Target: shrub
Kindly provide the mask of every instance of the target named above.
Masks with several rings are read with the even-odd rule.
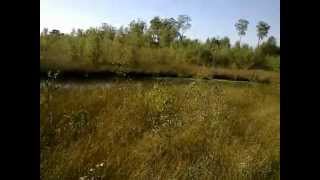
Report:
[[[213,56],[213,62],[214,66],[221,67],[225,67],[223,68],[230,67],[230,65],[231,65],[233,61],[231,53],[232,53],[231,49],[225,48],[221,49],[216,51],[214,51]]]
[[[251,49],[247,48],[233,48],[232,51],[232,61],[235,62],[235,63],[239,69],[246,69],[250,67],[253,63],[253,51]]]
[[[208,49],[200,49],[200,63],[201,65],[212,66],[213,64],[213,57],[211,51]]]
[[[267,70],[278,71],[280,70],[280,56],[266,56],[265,58],[266,60],[266,64],[267,62],[266,68]]]

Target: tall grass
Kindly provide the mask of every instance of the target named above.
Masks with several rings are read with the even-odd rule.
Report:
[[[49,90],[53,83],[41,86],[40,100],[41,140],[41,179],[47,180],[68,179],[212,179],[279,179],[279,85],[264,85],[204,83],[196,81],[191,83],[149,82],[145,83],[141,81],[120,81],[107,84],[54,84],[55,90]]]

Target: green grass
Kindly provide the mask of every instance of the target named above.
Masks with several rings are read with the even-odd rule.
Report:
[[[280,114],[279,99],[279,84],[273,84],[225,83],[196,81],[191,83],[181,83],[155,80],[146,82],[140,81],[115,81],[107,85],[102,83],[74,84],[56,84],[49,84],[40,88],[41,152],[41,180],[74,179],[94,177],[98,179],[226,179],[279,179],[279,118]]]

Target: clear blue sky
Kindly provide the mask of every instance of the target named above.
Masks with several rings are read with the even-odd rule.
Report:
[[[243,41],[255,46],[257,42],[256,31],[256,23],[261,20],[267,22],[271,27],[269,35],[275,36],[280,44],[280,0],[40,0],[40,31],[45,27],[52,29],[58,29],[64,32],[69,32],[74,28],[81,28],[85,29],[89,27],[95,27],[100,25],[104,22],[119,28],[122,25],[127,26],[131,20],[140,19],[149,22],[154,16],[167,17],[176,17],[181,14],[186,14],[190,16],[192,20],[192,27],[187,31],[186,35],[191,38],[197,38],[204,41],[207,37],[218,37],[228,36],[232,43],[239,39],[234,26],[235,22],[240,18],[246,19],[250,22],[247,34],[243,39]]]

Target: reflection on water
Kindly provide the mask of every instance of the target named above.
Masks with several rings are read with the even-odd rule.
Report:
[[[96,80],[59,80],[55,81],[55,84],[61,88],[65,89],[74,88],[79,88],[83,87],[88,88],[111,88],[116,82],[119,86],[119,84],[128,85],[129,82],[132,85],[140,87],[145,86],[151,86],[156,83],[163,83],[167,85],[178,85],[189,84],[193,82],[205,82],[211,84],[219,84],[240,85],[252,85],[257,84],[259,83],[251,82],[234,81],[226,80],[208,80],[189,78],[166,78],[160,77],[162,78],[149,78],[136,80],[134,79],[112,79],[100,80],[102,79]],[[44,85],[44,80],[40,80],[40,87],[41,89]]]

